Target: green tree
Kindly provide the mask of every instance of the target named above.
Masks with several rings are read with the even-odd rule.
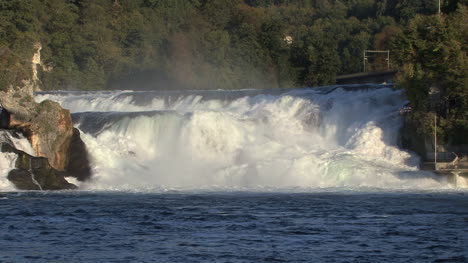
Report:
[[[392,45],[398,63],[403,70],[399,76],[400,82],[406,89],[415,112],[420,115],[431,111],[435,112],[442,118],[441,123],[445,123],[447,135],[459,133],[460,129],[467,130],[468,106],[467,100],[468,92],[468,64],[466,60],[466,42],[467,36],[466,25],[459,21],[466,21],[467,15],[466,8],[461,8],[456,14],[448,16],[418,16],[410,22],[409,27],[394,38]]]

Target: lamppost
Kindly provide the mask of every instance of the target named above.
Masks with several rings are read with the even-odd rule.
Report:
[[[437,114],[435,114],[434,117],[434,170],[438,171],[437,166]]]

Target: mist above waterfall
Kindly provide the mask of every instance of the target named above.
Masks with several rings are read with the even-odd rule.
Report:
[[[230,91],[139,92],[131,91],[99,92],[60,92],[39,94],[38,99],[53,99],[72,111],[75,124],[83,133],[82,137],[89,149],[92,160],[94,179],[82,185],[82,189],[107,190],[207,189],[309,189],[338,187],[343,188],[384,188],[401,189],[450,187],[446,180],[417,169],[418,157],[398,148],[398,132],[403,122],[397,111],[407,102],[401,92],[386,86],[363,87],[330,87],[310,89],[264,91],[258,90]]]

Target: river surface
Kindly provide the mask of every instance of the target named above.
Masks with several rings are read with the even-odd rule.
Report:
[[[42,92],[35,97],[38,102],[48,99],[56,101],[72,112],[73,121],[88,149],[93,178],[86,182],[73,181],[80,189],[73,192],[18,192],[6,178],[16,161],[15,154],[0,154],[0,262],[324,262],[468,262],[468,185],[466,177],[448,178],[418,169],[419,157],[399,147],[399,132],[404,120],[398,110],[406,105],[407,101],[402,91],[387,85],[355,85],[286,90],[196,91],[142,91]],[[3,135],[19,149],[30,153],[33,149],[23,136],[9,134]]]
[[[367,192],[332,189],[316,192],[197,192],[138,193],[110,192],[13,192],[0,194],[0,262],[468,262],[468,193],[462,191],[440,192],[413,192],[403,191],[391,192],[371,191]]]

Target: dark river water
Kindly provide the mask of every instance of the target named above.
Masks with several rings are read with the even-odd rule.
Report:
[[[468,262],[468,193],[456,191],[448,192],[375,192],[328,191],[307,193],[196,192],[143,193],[113,192],[22,192],[0,193],[0,262]]]

